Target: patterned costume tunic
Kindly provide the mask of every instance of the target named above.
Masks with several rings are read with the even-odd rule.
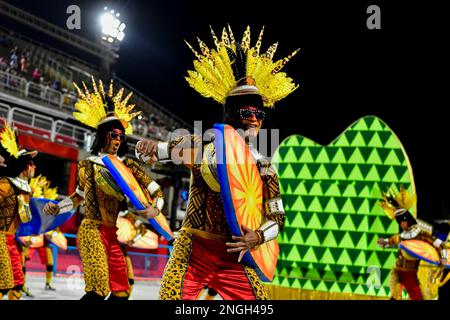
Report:
[[[0,180],[0,290],[9,289],[24,283],[20,254],[15,243],[15,234],[21,222],[19,211],[22,201],[28,204],[30,200],[30,194],[31,190],[28,184],[23,180],[16,178],[1,177]]]
[[[82,261],[87,293],[93,291],[102,296],[106,296],[111,291],[128,291],[129,289],[126,264],[116,236],[116,221],[120,211],[126,209],[125,197],[120,190],[107,176],[107,171],[99,157],[89,157],[88,159],[80,161],[78,165],[78,183],[76,192],[71,197],[74,201],[78,195],[85,199],[85,213],[77,234],[78,246]],[[158,198],[163,199],[163,194],[159,187],[145,171],[141,165],[132,159],[123,157],[123,162],[132,172],[138,182],[144,190],[149,190],[153,199]]]
[[[206,246],[214,245],[219,248],[216,254],[219,260],[231,260],[237,264],[237,254],[226,253],[225,242],[231,241],[231,231],[226,219],[220,190],[214,191],[208,184],[202,174],[199,156],[199,150],[208,148],[208,144],[202,147],[200,138],[196,136],[184,136],[168,143],[168,153],[173,160],[190,159],[192,164],[185,163],[191,170],[188,205],[185,218],[178,236],[174,243],[173,252],[166,266],[160,289],[160,299],[169,300],[184,299],[183,288],[190,264],[190,260],[196,241],[202,243],[199,247],[203,246],[203,238],[209,241]],[[264,187],[263,195],[264,201],[280,198],[278,179],[276,174],[267,159],[261,159],[257,161]],[[237,268],[243,269],[250,284],[256,299],[268,299],[267,294],[260,279],[252,268],[241,263]],[[277,222],[280,231],[284,227],[285,215],[283,211],[269,213],[265,212],[266,218]],[[213,288],[220,293],[221,288]],[[195,296],[199,293],[193,292],[191,296]]]

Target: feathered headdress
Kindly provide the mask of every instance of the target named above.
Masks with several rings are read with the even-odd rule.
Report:
[[[401,209],[408,210],[415,207],[417,199],[416,194],[411,195],[404,187],[400,187],[400,191],[397,193],[391,189],[386,192],[382,192],[382,200],[380,201],[380,205],[391,220],[395,220],[395,212]]]
[[[0,141],[1,145],[11,158],[18,159],[23,156],[29,156],[32,158],[36,156],[38,152],[36,151],[27,151],[26,149],[22,149],[19,145],[16,133],[9,125],[5,118],[1,118],[3,124],[3,128],[0,134]]]
[[[5,118],[2,119],[4,128],[3,129],[0,135],[1,144],[4,149],[13,157],[17,159],[18,159],[19,155],[19,147],[17,141],[15,132],[12,129],[9,125]]]
[[[132,91],[122,100],[124,89],[120,89],[114,96],[113,89],[113,84],[112,79],[109,86],[109,90],[106,95],[103,84],[101,80],[99,80],[98,87],[93,77],[92,78],[92,85],[94,92],[89,91],[84,82],[82,82],[84,91],[82,91],[75,82],[74,85],[81,99],[75,104],[75,108],[79,111],[73,113],[75,118],[82,123],[95,129],[100,125],[109,121],[116,120],[120,121],[125,129],[127,134],[131,134],[133,130],[128,124],[134,117],[138,116],[141,112],[137,112],[131,113],[135,105],[133,104],[127,105],[128,102],[132,95]]]
[[[293,79],[288,77],[285,72],[279,72],[283,67],[299,50],[299,48],[286,57],[276,61],[272,60],[279,43],[272,44],[265,53],[260,54],[264,26],[261,31],[254,47],[250,47],[250,27],[248,26],[240,43],[236,42],[230,26],[228,24],[228,33],[224,27],[220,42],[211,27],[211,32],[216,48],[212,49],[208,48],[203,41],[197,38],[201,52],[199,53],[187,42],[186,42],[197,58],[194,62],[195,71],[189,70],[186,79],[190,85],[203,96],[212,98],[223,105],[227,97],[233,95],[252,94],[256,93],[262,96],[265,107],[273,107],[274,103],[284,98],[299,87],[293,83]]]
[[[56,200],[58,196],[57,191],[57,187],[51,188],[50,187],[50,183],[45,176],[40,175],[36,177],[31,179],[29,183],[32,191],[32,197],[49,199],[52,200]]]

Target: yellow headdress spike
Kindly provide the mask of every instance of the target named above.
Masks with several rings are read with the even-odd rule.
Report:
[[[393,189],[388,190],[386,193],[382,192],[382,198],[379,204],[392,221],[395,217],[395,213],[398,209],[402,209],[409,210],[416,205],[417,198],[415,194],[411,195],[404,187],[400,187],[400,191],[396,193]]]
[[[58,196],[57,191],[57,187],[51,188],[50,187],[50,183],[45,176],[39,175],[39,176],[32,178],[29,183],[32,191],[32,197],[49,199],[52,200],[56,200]]]
[[[99,81],[98,85],[92,76],[92,85],[94,92],[89,91],[84,82],[82,82],[84,91],[82,90],[74,83],[74,85],[80,97],[78,101],[75,105],[76,110],[73,114],[76,119],[82,123],[96,130],[101,122],[111,115],[107,114],[104,101],[106,96],[105,89],[102,80]],[[127,134],[132,134],[132,126],[127,125],[134,117],[138,116],[141,112],[131,112],[135,106],[127,104],[132,94],[131,92],[122,100],[124,89],[120,89],[116,95],[114,96],[112,80],[109,86],[108,96],[112,99],[114,105],[114,116],[123,123]]]
[[[228,24],[228,31],[224,27],[220,40],[210,26],[213,40],[216,48],[208,48],[204,42],[199,39],[200,53],[187,44],[197,58],[194,62],[194,70],[188,70],[188,76],[185,77],[191,87],[205,97],[211,98],[224,105],[227,97],[243,76],[254,80],[258,93],[262,95],[265,107],[273,107],[274,103],[284,98],[299,87],[283,72],[279,72],[282,68],[299,50],[295,51],[287,57],[274,62],[273,57],[277,48],[277,43],[271,46],[265,54],[260,54],[264,26],[259,35],[255,46],[251,48],[250,27],[246,28],[240,44],[236,43],[232,30]]]
[[[43,196],[43,186],[40,180],[41,180],[42,175],[40,175],[38,176],[30,179],[30,180],[29,184],[31,188],[32,197],[39,198]]]
[[[15,133],[9,125],[6,119],[2,118],[3,123],[4,127],[0,135],[1,144],[4,149],[13,157],[17,159],[18,159],[19,153],[19,147],[16,138]]]

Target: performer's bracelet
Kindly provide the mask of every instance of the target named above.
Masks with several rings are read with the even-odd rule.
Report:
[[[255,231],[258,237],[258,240],[257,245],[259,245],[263,243],[264,243],[264,236],[262,231],[261,230],[257,230]]]
[[[67,198],[63,200],[58,203],[59,209],[60,207],[59,214],[61,214],[66,213],[72,211],[74,208],[74,204],[71,198],[69,197],[67,197]]]
[[[269,220],[261,226],[258,230],[262,232],[263,241],[266,242],[276,239],[278,235],[279,231],[279,226],[275,221],[271,220]]]

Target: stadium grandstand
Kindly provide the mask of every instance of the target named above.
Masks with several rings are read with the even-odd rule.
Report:
[[[129,80],[121,79],[109,70],[109,66],[118,60],[118,51],[73,34],[7,2],[0,0],[0,117],[5,118],[9,124],[18,129],[19,135],[19,142],[23,147],[38,150],[40,153],[35,162],[40,173],[47,177],[58,190],[59,195],[68,195],[75,191],[76,179],[77,161],[86,158],[94,138],[92,129],[77,122],[72,115],[77,96],[73,83],[90,82],[92,77],[108,82],[112,78],[116,93],[119,88],[125,88],[125,94],[134,92],[130,102],[144,113],[133,121],[133,134],[127,137],[131,157],[135,157],[134,148],[137,141],[146,137],[165,141],[175,128],[192,128],[186,122],[129,84]],[[177,230],[184,215],[185,203],[182,194],[187,188],[187,172],[183,170],[179,171],[167,164],[152,168],[146,167],[151,176],[163,186],[166,199],[165,214],[173,230]],[[147,250],[130,248],[129,252],[133,263],[135,278],[144,280],[160,278],[172,245],[159,236],[157,249]],[[68,240],[68,248],[64,251],[53,246],[55,258],[54,275],[63,277],[76,272],[81,272],[81,264],[77,249],[75,236],[80,219],[80,213],[78,212],[61,227]],[[29,36],[1,23],[6,19],[19,23],[77,49],[66,52],[42,41],[40,37]],[[44,267],[39,261],[39,255],[34,255],[27,265],[27,271],[44,272]],[[96,65],[83,59],[86,54],[94,56],[100,61]],[[76,51],[84,53],[78,56]]]

